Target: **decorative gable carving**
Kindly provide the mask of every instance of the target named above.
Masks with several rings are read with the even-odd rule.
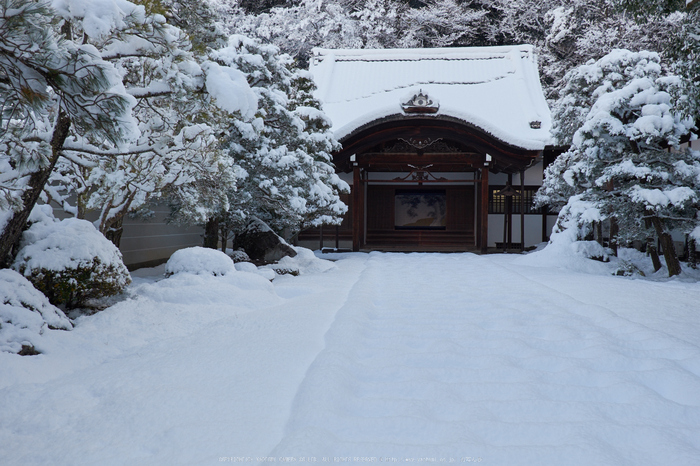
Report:
[[[418,149],[420,150],[429,147],[429,152],[434,153],[464,153],[466,150],[448,143],[439,138],[434,139],[430,138],[399,138],[399,140],[394,144],[379,150],[379,152],[386,153],[411,153]]]
[[[401,105],[404,112],[407,113],[436,113],[439,109],[439,104],[435,103],[427,94],[424,94],[421,89],[418,94],[416,94],[409,100]]]

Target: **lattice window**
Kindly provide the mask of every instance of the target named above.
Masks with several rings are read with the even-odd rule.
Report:
[[[497,194],[500,191],[505,187],[503,186],[489,186],[489,214],[501,214],[505,213],[506,200],[506,196]],[[533,202],[535,194],[540,187],[534,186],[526,186],[524,192],[525,210],[524,214],[539,214],[542,212],[541,208],[535,208]],[[520,214],[520,195],[514,195],[512,198],[512,214]],[[520,186],[514,188],[520,193]]]

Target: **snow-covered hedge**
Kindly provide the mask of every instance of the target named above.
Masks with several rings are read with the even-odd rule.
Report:
[[[235,270],[234,263],[231,257],[221,251],[209,248],[197,247],[192,247],[179,250],[172,254],[165,266],[165,275],[170,276],[179,273],[189,273],[199,275],[208,275],[221,276]]]
[[[0,351],[24,354],[37,354],[36,346],[40,346],[40,340],[41,336],[47,328],[69,330],[73,328],[70,321],[61,310],[52,305],[44,295],[32,286],[28,280],[15,271],[8,269],[0,269]]]
[[[123,263],[120,251],[109,241],[88,221],[72,218],[59,221],[53,218],[50,206],[38,206],[33,211],[29,219],[31,227],[23,233],[18,254],[12,268],[23,275],[55,305],[63,304],[68,308],[75,308],[86,304],[89,300],[117,294],[130,284],[131,280],[129,272]]]

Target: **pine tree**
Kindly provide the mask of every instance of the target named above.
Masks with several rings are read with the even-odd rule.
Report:
[[[564,216],[586,212],[590,221],[592,210],[596,210],[599,219],[614,218],[618,227],[617,240],[621,242],[636,240],[647,241],[654,234],[661,241],[670,277],[681,272],[670,234],[671,229],[690,234],[695,231],[699,221],[697,214],[700,203],[700,153],[680,147],[681,138],[693,128],[693,121],[683,117],[672,96],[681,86],[680,77],[664,74],[658,54],[650,52],[635,52],[616,50],[597,61],[580,67],[571,74],[564,98],[580,104],[590,97],[594,101],[573,137],[571,149],[546,171],[544,184],[537,196],[538,204],[570,198],[560,214],[560,224],[568,223]],[[586,203],[586,208],[576,207],[576,203]]]
[[[324,225],[339,225],[348,209],[338,196],[339,193],[349,193],[350,187],[338,177],[333,167],[331,153],[341,148],[331,130],[331,122],[322,111],[321,104],[313,95],[316,87],[312,76],[307,71],[297,70],[292,76],[290,90],[291,96],[289,108],[304,123],[304,127],[293,146],[298,151],[308,154],[312,159],[309,163],[306,174],[308,178],[305,183],[306,211],[303,215],[301,224],[295,226],[297,231],[308,227]]]
[[[7,266],[13,260],[21,233],[26,228],[29,214],[37,202],[59,159],[64,153],[64,146],[71,131],[116,147],[134,136],[135,128],[129,114],[135,100],[125,93],[117,69],[101,58],[94,47],[73,42],[69,26],[59,21],[55,12],[46,1],[28,2],[20,0],[1,0],[0,5],[0,97],[1,107],[0,136],[0,166],[2,173],[0,206],[3,210],[0,240],[0,266]]]
[[[139,137],[127,146],[114,150],[95,141],[83,141],[78,133],[74,138],[81,143],[67,146],[69,156],[59,165],[47,194],[53,200],[61,202],[66,210],[72,211],[79,217],[92,210],[99,211],[97,227],[118,246],[126,214],[138,212],[148,216],[151,203],[168,193],[176,192],[178,186],[192,184],[198,179],[218,175],[221,181],[229,183],[235,180],[219,172],[223,164],[219,163],[220,150],[217,138],[218,128],[225,119],[236,118],[235,112],[255,111],[255,100],[243,78],[238,84],[224,79],[230,88],[210,90],[226,97],[223,104],[230,112],[221,109],[217,99],[212,99],[209,87],[212,72],[217,73],[222,70],[208,67],[207,40],[214,45],[222,40],[220,32],[213,22],[213,14],[201,0],[145,1],[145,7],[132,5],[132,11],[122,11],[119,28],[88,34],[84,27],[89,10],[82,16],[70,17],[74,35],[93,46],[120,71],[122,82],[127,91],[137,101],[132,114],[138,124]],[[174,21],[187,25],[191,36],[197,36],[197,50],[193,50],[186,32],[170,24],[159,12],[163,12]],[[77,193],[77,205],[69,206],[65,198]],[[212,82],[218,85],[224,73]]]
[[[255,216],[266,222],[274,229],[288,238],[297,232],[304,224],[316,224],[326,213],[314,212],[313,202],[319,207],[335,204],[337,212],[332,218],[337,223],[344,211],[338,197],[338,190],[344,184],[337,179],[330,163],[330,151],[338,146],[328,130],[330,126],[315,102],[306,100],[312,106],[300,106],[304,98],[301,92],[297,93],[298,102],[292,102],[294,75],[290,69],[291,58],[280,54],[277,47],[260,43],[241,36],[232,36],[227,49],[221,50],[214,56],[229,66],[234,65],[248,76],[248,82],[257,95],[259,108],[257,118],[249,122],[236,125],[228,136],[230,157],[248,173],[240,191],[233,201],[246,219]]]

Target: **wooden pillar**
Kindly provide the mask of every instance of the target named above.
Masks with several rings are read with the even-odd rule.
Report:
[[[507,220],[508,227],[506,244],[503,250],[507,250],[513,242],[512,214],[513,206],[513,194],[512,189],[510,195],[506,196],[505,201],[505,208]],[[507,181],[508,185],[512,188],[513,176],[509,172]]]
[[[360,248],[360,238],[362,226],[362,207],[363,201],[362,190],[363,188],[360,177],[360,167],[355,163],[353,170],[353,183],[352,190],[353,200],[352,227],[353,247],[353,251],[357,252]]]
[[[524,170],[521,170],[520,173],[520,218],[520,233],[521,247],[521,251],[524,251],[525,247],[525,237],[524,239],[525,231],[525,224],[524,226],[525,218],[525,212],[524,214],[525,206],[525,193],[524,174]]]
[[[368,181],[369,175],[367,170],[363,169],[360,174],[361,178],[361,187],[360,196],[361,200],[360,211],[360,222],[361,226],[360,235],[360,247],[365,246],[367,242],[366,235],[366,219],[365,210],[367,199],[366,200],[368,189]]]
[[[481,170],[481,192],[480,213],[481,217],[480,228],[480,248],[482,253],[486,253],[488,246],[488,208],[489,186],[489,161],[486,160]]]

